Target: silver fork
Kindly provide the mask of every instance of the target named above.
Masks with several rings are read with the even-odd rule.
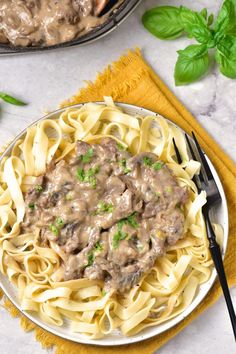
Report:
[[[189,149],[189,153],[192,159],[201,163],[201,167],[199,175],[192,178],[198,188],[198,192],[205,191],[207,196],[207,202],[202,208],[202,210],[206,225],[207,236],[209,243],[209,248],[218,276],[223,292],[227,306],[233,330],[234,334],[235,342],[236,340],[236,318],[234,309],[232,301],[230,294],[225,272],[222,259],[221,253],[219,245],[216,240],[216,236],[210,220],[209,213],[212,207],[217,204],[221,202],[221,197],[217,186],[207,161],[205,155],[202,150],[200,146],[194,133],[192,131],[192,135],[194,143],[190,140],[187,134],[185,134],[186,141]],[[182,159],[179,151],[173,138],[173,143],[178,163],[182,163]]]

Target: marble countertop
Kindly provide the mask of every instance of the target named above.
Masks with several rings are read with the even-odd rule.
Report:
[[[21,98],[30,103],[25,107],[17,107],[1,103],[0,110],[0,137],[1,145],[7,142],[33,121],[42,116],[44,112],[56,109],[61,101],[73,95],[78,89],[84,85],[84,80],[94,80],[98,71],[102,71],[110,62],[117,59],[127,49],[139,46],[147,60],[166,83],[196,117],[205,128],[218,142],[227,153],[236,161],[236,145],[235,141],[236,131],[236,107],[235,103],[236,81],[230,80],[219,74],[217,67],[212,67],[211,72],[204,80],[186,87],[174,87],[173,70],[177,55],[176,50],[183,48],[189,43],[189,39],[183,38],[171,42],[157,40],[144,30],[140,22],[141,16],[145,10],[157,4],[163,4],[167,1],[145,0],[121,26],[112,33],[97,42],[83,47],[38,54],[3,57],[0,57],[0,90]],[[233,352],[234,341],[227,312],[222,297],[213,307],[209,309],[157,352],[160,354],[185,354],[214,353],[229,354]],[[12,319],[4,309],[0,306],[0,345],[2,354],[42,354],[46,352],[35,340],[33,333],[25,334],[19,327],[18,320]],[[191,6],[189,0],[169,0],[167,4],[176,5],[184,4],[199,9],[206,7],[215,14],[220,6],[221,0],[206,1],[208,0],[191,1]],[[232,289],[232,295],[236,303],[236,289]]]

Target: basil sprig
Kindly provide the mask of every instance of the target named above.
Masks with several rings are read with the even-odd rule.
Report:
[[[13,105],[22,106],[26,105],[28,104],[24,102],[7,94],[3,92],[0,92],[0,99],[2,99],[4,101]]]
[[[225,0],[215,21],[212,13],[209,16],[206,8],[199,12],[194,11],[183,6],[178,7],[168,6],[160,6],[147,11],[143,16],[142,21],[145,28],[154,35],[160,39],[168,40],[177,38],[186,33],[189,38],[193,38],[200,44],[193,44],[188,46],[184,49],[178,51],[178,58],[175,66],[174,75],[176,86],[185,85],[196,81],[205,75],[209,70],[211,63],[209,57],[209,50],[215,47],[215,59],[219,66],[220,72],[224,75],[230,78],[236,78],[236,0]]]

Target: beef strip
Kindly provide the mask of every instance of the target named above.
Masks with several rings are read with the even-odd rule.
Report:
[[[67,162],[62,160],[56,164],[52,162],[48,167],[45,175],[38,177],[35,186],[25,194],[26,214],[22,226],[23,232],[32,230],[37,226],[40,230],[42,244],[55,243],[65,255],[66,259],[62,261],[64,269],[64,280],[84,278],[104,280],[106,288],[112,288],[119,292],[123,292],[129,289],[139,281],[141,276],[152,268],[157,258],[164,254],[167,246],[175,244],[183,235],[185,217],[181,209],[188,197],[188,189],[179,186],[176,179],[166,165],[158,159],[157,155],[147,152],[133,156],[118,146],[115,140],[106,138],[98,144],[89,144],[78,140],[74,156]]]

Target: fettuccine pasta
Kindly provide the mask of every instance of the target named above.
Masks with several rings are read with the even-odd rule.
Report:
[[[124,112],[114,104],[111,98],[105,98],[105,104],[88,103],[78,108],[74,107],[68,108],[55,120],[46,119],[29,128],[24,138],[16,143],[10,156],[2,158],[0,169],[0,269],[18,289],[22,310],[38,314],[42,321],[52,325],[63,326],[66,317],[70,322],[72,331],[81,333],[92,339],[101,338],[111,333],[116,329],[120,329],[123,335],[131,336],[150,326],[155,326],[173,318],[182,312],[191,304],[197,293],[200,285],[211,277],[212,263],[209,252],[204,221],[201,210],[206,201],[205,191],[199,194],[192,180],[193,175],[199,172],[200,166],[198,162],[189,159],[185,140],[181,130],[160,116],[132,116]],[[132,154],[149,151],[158,155],[160,160],[164,161],[177,179],[180,186],[187,186],[190,196],[184,208],[185,221],[183,237],[174,245],[168,247],[165,255],[158,258],[154,266],[131,290],[124,293],[104,292],[102,281],[85,279],[58,281],[61,270],[60,265],[65,256],[53,243],[48,247],[44,247],[38,242],[39,230],[33,233],[21,233],[21,226],[25,213],[24,193],[33,185],[37,177],[45,172],[47,166],[53,158],[56,162],[68,158],[73,151],[77,140],[82,140],[89,143],[95,143],[104,137],[111,137],[128,148]],[[182,156],[182,164],[177,163],[173,146],[174,138]],[[217,224],[216,229],[218,237],[222,236],[221,228]]]

